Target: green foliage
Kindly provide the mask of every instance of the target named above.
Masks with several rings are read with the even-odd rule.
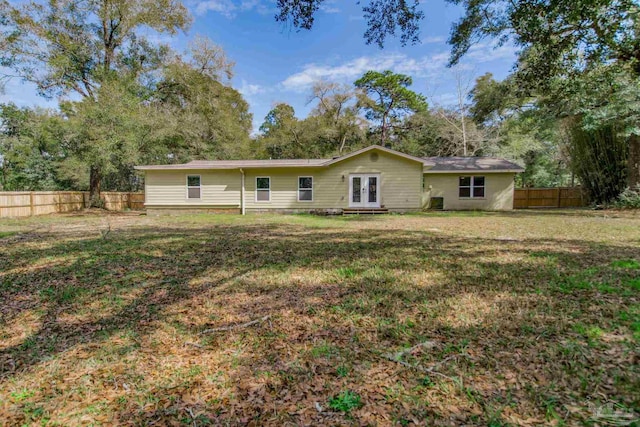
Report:
[[[638,4],[632,0],[624,0],[613,2],[606,0],[587,0],[548,2],[469,0],[450,0],[455,4],[463,6],[466,14],[454,25],[450,40],[452,47],[451,63],[456,63],[467,52],[474,41],[486,37],[496,38],[504,42],[510,40],[524,49],[519,53],[519,62],[524,65],[519,71],[528,80],[543,85],[549,78],[598,63],[614,60],[637,61],[640,54],[636,33],[638,28]]]
[[[68,102],[61,104],[61,108],[67,119],[67,125],[70,154],[63,162],[66,166],[63,171],[69,173],[66,177],[74,182],[77,188],[87,188],[90,182],[78,180],[87,177],[86,172],[81,174],[73,173],[75,165],[88,165],[98,171],[99,175],[109,183],[108,187],[127,190],[135,187],[135,176],[133,172],[133,166],[138,163],[147,151],[149,135],[153,133],[153,122],[147,122],[146,110],[142,103],[143,99],[139,95],[142,89],[135,80],[124,78],[103,83],[96,91],[95,99],[87,98],[79,102]],[[87,171],[86,166],[80,170]]]
[[[534,97],[536,106],[557,118],[571,117],[574,130],[570,143],[571,151],[579,157],[572,159],[574,169],[597,202],[610,201],[620,193],[625,174],[629,186],[640,185],[640,129],[638,125],[640,118],[640,40],[637,35],[640,27],[640,9],[636,1],[583,0],[567,2],[508,2],[452,0],[465,8],[465,15],[454,27],[450,41],[452,48],[451,63],[456,63],[468,51],[472,42],[484,37],[496,38],[502,43],[510,41],[520,48],[515,70],[509,79],[515,92],[520,93],[520,98]],[[628,151],[626,171],[625,166],[612,159],[622,157],[621,151]],[[499,97],[499,88],[493,87],[485,93],[495,95],[489,99]],[[594,184],[594,176],[600,175],[605,170],[609,178],[601,177]],[[597,145],[597,141],[613,144],[587,148],[590,143]],[[612,130],[620,135],[602,138]],[[486,118],[482,107],[476,113]],[[612,139],[627,138],[619,144]],[[596,155],[585,155],[590,151]]]
[[[614,204],[616,208],[627,209],[640,209],[640,186],[633,189],[626,187],[618,197]]]
[[[404,0],[370,0],[367,5],[363,7],[364,16],[367,22],[367,29],[364,35],[367,44],[376,44],[382,48],[388,36],[395,36],[398,31],[400,34],[400,41],[403,46],[409,43],[414,44],[419,43],[419,23],[424,18],[424,14],[419,8],[419,0],[408,1]],[[309,30],[313,27],[315,15],[326,0],[277,0],[277,6],[279,11],[276,17],[277,21],[291,24],[296,28]]]
[[[260,128],[261,136],[256,140],[263,150],[258,156],[273,158],[318,158],[329,157],[342,154],[347,150],[353,150],[366,145],[365,134],[363,130],[363,120],[358,114],[358,109],[355,103],[355,94],[352,88],[328,82],[318,82],[314,86],[308,102],[317,101],[317,104],[306,119],[300,121],[295,115],[295,111],[290,105],[282,103],[277,105],[269,112]]]
[[[591,131],[586,131],[578,124],[569,124],[571,165],[587,192],[592,203],[609,203],[615,200],[624,188],[626,180],[627,144],[617,128],[610,126]]]
[[[165,125],[157,128],[163,130],[163,135],[157,135],[166,142],[166,148],[161,150],[162,158],[157,158],[158,162],[179,161],[214,158],[223,159],[247,157],[251,155],[249,148],[249,135],[252,125],[252,116],[249,112],[249,106],[238,91],[226,84],[231,77],[233,64],[228,60],[222,48],[205,39],[197,39],[191,46],[187,56],[189,60],[178,58],[165,66],[163,70],[163,77],[158,84],[154,96],[155,105],[164,115]]]
[[[47,110],[31,110],[27,108],[19,108],[12,104],[0,105],[0,190],[10,191],[21,190],[44,190],[67,189],[72,184],[64,179],[58,174],[59,164],[66,154],[67,150],[62,137],[64,124],[60,116],[54,112]]]
[[[632,259],[625,259],[621,260],[617,260],[611,263],[612,267],[627,269],[640,269],[640,262],[636,260]]]
[[[352,410],[357,408],[362,407],[361,396],[354,392],[346,390],[333,397],[329,401],[329,405],[332,409],[348,413]]]
[[[97,88],[115,72],[127,71],[138,75],[159,68],[168,51],[165,45],[153,45],[139,31],[145,28],[162,33],[174,34],[189,27],[191,19],[186,8],[179,0],[109,0],[98,2],[88,0],[69,2],[57,1],[48,2],[30,1],[15,7],[5,3],[0,3],[0,14],[6,16],[6,30],[12,37],[6,44],[5,56],[11,58],[16,72],[25,79],[36,83],[43,94],[53,95],[75,92],[84,97],[94,97]]]
[[[98,129],[109,131],[101,137],[98,130],[76,128],[74,147],[80,150],[74,153],[75,157],[89,163],[92,200],[100,189],[103,178],[119,166],[135,144],[125,143],[123,137],[130,136],[131,127],[121,130],[110,129],[120,117],[126,119],[126,114],[106,115],[114,111],[116,103],[120,102],[119,112],[133,108],[133,99],[127,93],[124,100],[107,100],[108,96],[120,93],[114,87],[131,85],[130,79],[140,83],[153,81],[155,73],[167,59],[170,50],[165,45],[152,43],[139,32],[146,28],[161,33],[174,34],[189,27],[190,17],[185,6],[178,0],[109,0],[98,2],[88,0],[69,2],[56,0],[49,2],[29,1],[14,7],[7,2],[0,2],[0,14],[3,18],[5,36],[0,62],[10,65],[20,77],[35,84],[42,95],[66,95],[74,92],[84,100],[77,104],[79,113],[71,107],[62,107],[66,114],[75,119],[78,125],[91,126],[95,120]],[[99,153],[105,148],[122,145],[112,161],[105,158],[111,153]],[[99,113],[103,105],[108,107],[105,113]],[[79,141],[80,136],[89,138],[84,142]],[[126,80],[122,83],[114,83],[122,78]]]
[[[355,87],[362,91],[359,97],[359,106],[364,109],[366,119],[379,124],[380,140],[380,145],[384,146],[390,136],[390,133],[403,117],[411,113],[424,111],[428,108],[425,97],[412,91],[408,88],[412,83],[412,78],[406,75],[393,73],[392,71],[387,70],[382,72],[374,71],[368,71],[354,83]]]
[[[14,35],[4,41],[11,64],[22,78],[36,83],[43,95],[64,95],[74,91],[81,100],[61,102],[59,115],[27,110],[20,114],[4,109],[2,120],[5,125],[0,141],[0,156],[4,173],[0,182],[6,189],[90,189],[94,202],[100,189],[131,191],[141,189],[141,177],[134,172],[133,166],[142,163],[168,163],[199,158],[236,158],[249,156],[249,136],[252,118],[247,104],[239,93],[228,85],[233,65],[220,47],[203,38],[197,38],[183,56],[171,53],[166,45],[151,42],[141,35],[139,29],[146,28],[171,35],[188,27],[191,18],[182,3],[174,0],[134,1],[110,0],[103,2],[31,2],[14,7],[2,2],[0,8],[5,30]],[[17,132],[11,121],[21,123]]]

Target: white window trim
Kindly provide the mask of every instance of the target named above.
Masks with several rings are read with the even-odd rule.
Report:
[[[459,195],[459,199],[467,200],[470,199],[474,199],[481,200],[486,199],[486,175],[459,175],[458,178],[458,194],[460,194],[460,188],[469,188],[470,192],[470,197],[463,197]],[[460,178],[464,177],[470,177],[470,186],[460,186]],[[474,188],[483,188],[484,196],[480,197],[474,197]],[[475,177],[480,177],[484,178],[484,185],[480,185],[476,186],[475,183]]]
[[[256,176],[255,183],[255,194],[254,198],[256,203],[270,203],[271,201],[271,183],[272,181],[270,176]],[[258,179],[265,179],[263,178],[269,179],[269,188],[268,190],[264,189],[258,189],[258,187],[257,183]],[[269,198],[265,202],[264,200],[262,201],[258,200],[258,192],[260,191],[268,191]]]
[[[202,200],[202,179],[201,175],[197,174],[187,174],[186,177],[186,199],[189,200]],[[196,198],[193,198],[189,197],[189,189],[191,189],[192,188],[198,188],[200,197]],[[200,185],[196,186],[189,186],[189,177],[195,177],[196,175],[199,179],[199,181]]]
[[[314,200],[314,196],[315,190],[314,192],[315,180],[313,176],[304,175],[306,176],[298,176],[297,181],[297,198],[298,202],[306,203],[315,201]],[[303,178],[311,178],[312,182],[312,185],[310,189],[308,188],[301,188],[300,185],[300,179]],[[311,200],[301,200],[300,197],[300,193],[301,189],[306,191],[311,190]]]

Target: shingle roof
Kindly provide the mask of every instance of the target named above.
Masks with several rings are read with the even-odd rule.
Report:
[[[331,160],[329,159],[279,159],[275,160],[198,160],[183,164],[159,165],[140,166],[136,169],[147,170],[186,170],[209,169],[228,169],[249,168],[272,167],[301,167],[320,166]]]
[[[525,170],[522,167],[514,163],[504,159],[492,157],[425,157],[425,166],[433,166],[427,170],[430,172],[491,172],[493,171],[498,172],[510,171],[508,172],[521,172]]]
[[[439,173],[456,172],[520,172],[525,170],[516,164],[500,158],[482,157],[432,157],[420,158],[412,156],[383,147],[374,145],[333,159],[288,159],[266,160],[196,160],[183,164],[137,166],[136,169],[143,170],[193,170],[224,169],[288,167],[324,167],[373,149],[388,152],[418,162],[422,162],[427,172]]]

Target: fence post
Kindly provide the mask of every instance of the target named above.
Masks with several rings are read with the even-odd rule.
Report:
[[[30,191],[30,216],[34,216],[34,192],[32,191]]]
[[[526,199],[526,207],[527,209],[530,208],[530,191],[529,187],[526,187],[526,193],[525,191]]]
[[[558,187],[557,189],[558,193],[557,198],[557,207],[559,208],[563,207],[561,205],[561,197],[562,187]]]

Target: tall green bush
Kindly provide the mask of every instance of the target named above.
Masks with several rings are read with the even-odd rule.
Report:
[[[584,187],[591,201],[598,204],[610,203],[617,199],[626,186],[628,149],[626,140],[615,125],[606,126],[593,130],[585,130],[581,125],[581,121],[575,121],[570,124],[569,136],[570,140],[569,149],[571,157],[571,166]]]

